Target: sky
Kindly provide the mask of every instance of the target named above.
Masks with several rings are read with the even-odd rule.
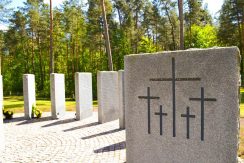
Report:
[[[203,0],[203,5],[207,4],[208,5],[208,9],[210,13],[213,17],[213,18],[219,14],[217,12],[220,10],[224,0]],[[25,0],[12,0],[12,3],[8,6],[15,9],[17,9],[17,7],[21,7],[23,6],[23,2],[27,1]],[[53,7],[57,7],[65,0],[53,0]],[[0,24],[0,30],[6,30],[7,28],[7,26],[3,24]],[[45,3],[49,3],[49,0],[44,0]]]

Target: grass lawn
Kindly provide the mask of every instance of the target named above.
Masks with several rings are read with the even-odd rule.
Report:
[[[240,90],[241,96],[241,100],[240,103],[241,101],[240,108],[240,117],[243,118],[244,118],[244,88],[241,88]]]
[[[240,117],[243,118],[244,118],[244,104],[242,104],[244,103],[240,104]]]
[[[23,96],[7,96],[5,97],[4,98],[4,107],[6,110],[10,110],[14,112],[15,113],[20,113],[24,112],[24,105]],[[36,104],[38,109],[39,109],[44,112],[50,112],[51,110],[51,101],[46,99],[37,99]],[[66,111],[75,111],[75,101],[71,101],[70,99],[66,99]],[[93,104],[94,108],[97,108],[97,101],[93,101]]]
[[[244,126],[241,126],[240,129],[240,137],[239,142],[240,140],[239,145],[239,147],[238,156],[242,158],[243,160],[244,158]]]

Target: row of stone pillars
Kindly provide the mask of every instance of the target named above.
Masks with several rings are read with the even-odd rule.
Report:
[[[124,116],[124,70],[117,71],[102,71],[98,72],[97,79],[98,106],[98,119],[99,123],[103,123],[117,119],[120,119],[120,127],[125,129]],[[75,75],[75,88],[76,110],[76,119],[79,120],[92,116],[92,111],[93,107],[92,105],[93,101],[92,90],[92,73],[78,73],[78,71]],[[50,77],[51,104],[51,114],[54,119],[60,118],[65,115],[65,87],[64,74],[52,73]],[[27,119],[31,119],[32,110],[33,104],[34,106],[36,102],[35,89],[35,76],[32,74],[23,74],[23,90],[24,100],[25,116]]]
[[[125,129],[125,112],[124,89],[124,70],[117,71],[102,71],[98,72],[97,79],[98,108],[98,122],[103,123],[114,120],[119,119],[121,129]],[[92,116],[93,110],[92,80],[92,73],[81,73],[77,72],[75,75],[75,88],[76,110],[76,119],[81,120],[86,118]],[[63,117],[65,114],[65,85],[64,74],[52,73],[50,76],[51,105],[51,114],[54,120]],[[24,113],[26,119],[32,119],[32,109],[33,105],[36,105],[35,82],[35,76],[32,74],[23,74],[23,85],[24,107]],[[4,148],[3,116],[3,115],[1,111],[0,116],[0,151]],[[0,76],[0,109],[3,105],[3,95],[2,76]]]

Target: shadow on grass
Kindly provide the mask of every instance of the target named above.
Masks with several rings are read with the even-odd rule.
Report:
[[[13,102],[23,101],[24,100],[23,96],[6,96],[5,95],[4,100],[7,100]]]
[[[8,104],[3,106],[5,107],[3,108],[8,109],[12,109],[22,107],[24,108],[24,104]]]
[[[94,150],[94,153],[100,153],[113,151],[125,149],[126,147],[126,142],[124,141],[122,142],[121,142],[107,146],[99,149]]]
[[[51,103],[49,104],[42,103],[38,103],[36,104],[37,108],[39,106],[47,106],[47,104],[49,108],[51,105]]]
[[[115,130],[111,130],[104,132],[92,135],[84,137],[82,137],[83,140],[93,138],[99,136],[101,136],[113,133],[121,131],[123,129],[113,129]]]
[[[25,121],[18,124],[16,125],[23,125],[33,123],[46,121],[53,120],[53,119],[50,115],[49,117],[37,118],[39,119],[35,118],[29,120],[25,120]]]
[[[66,132],[76,130],[88,127],[90,127],[95,126],[100,124],[98,122],[94,122],[94,123],[87,124],[80,126],[75,127],[68,129],[62,131]]]
[[[243,103],[244,103],[244,92],[241,92],[240,95],[240,100],[241,98],[240,102]]]
[[[4,119],[3,122],[5,123],[9,123],[22,121],[26,120],[25,117],[15,117],[17,118],[8,119]]]
[[[43,126],[41,127],[51,127],[52,126],[64,124],[73,122],[77,121],[73,118],[69,119],[67,119],[54,122]]]

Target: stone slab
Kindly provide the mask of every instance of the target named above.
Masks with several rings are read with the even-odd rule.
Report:
[[[27,119],[31,119],[32,117],[32,106],[36,104],[36,100],[35,87],[35,75],[33,74],[24,74],[23,77],[23,88],[24,104],[24,108],[25,118]]]
[[[226,48],[200,49],[182,51],[166,52],[148,55],[144,54],[125,56],[125,106],[127,163],[147,163],[149,162],[158,163],[237,163],[237,156],[239,124],[239,73],[240,57],[238,48],[234,47]]]
[[[98,117],[99,123],[103,123],[119,119],[119,107],[118,88],[118,72],[114,71],[99,71],[97,75],[97,83],[98,103]]]
[[[1,109],[0,116],[0,151],[3,151],[5,147],[5,142],[4,131],[3,120],[3,116],[2,109]],[[0,108],[2,108],[3,108],[3,82],[2,75],[0,75]]]
[[[65,114],[65,83],[64,74],[52,73],[51,75],[50,73],[50,77],[51,97],[51,112],[52,116],[54,119],[63,117]]]
[[[75,89],[76,107],[76,118],[77,120],[81,120],[89,117],[92,116],[93,108],[93,104],[92,106],[93,101],[92,92],[92,74],[90,73],[81,73],[77,72],[75,75]]]
[[[118,73],[118,81],[119,97],[119,121],[120,129],[125,129],[125,103],[124,99],[125,101],[124,95],[125,97],[124,90],[124,70],[119,70]]]

